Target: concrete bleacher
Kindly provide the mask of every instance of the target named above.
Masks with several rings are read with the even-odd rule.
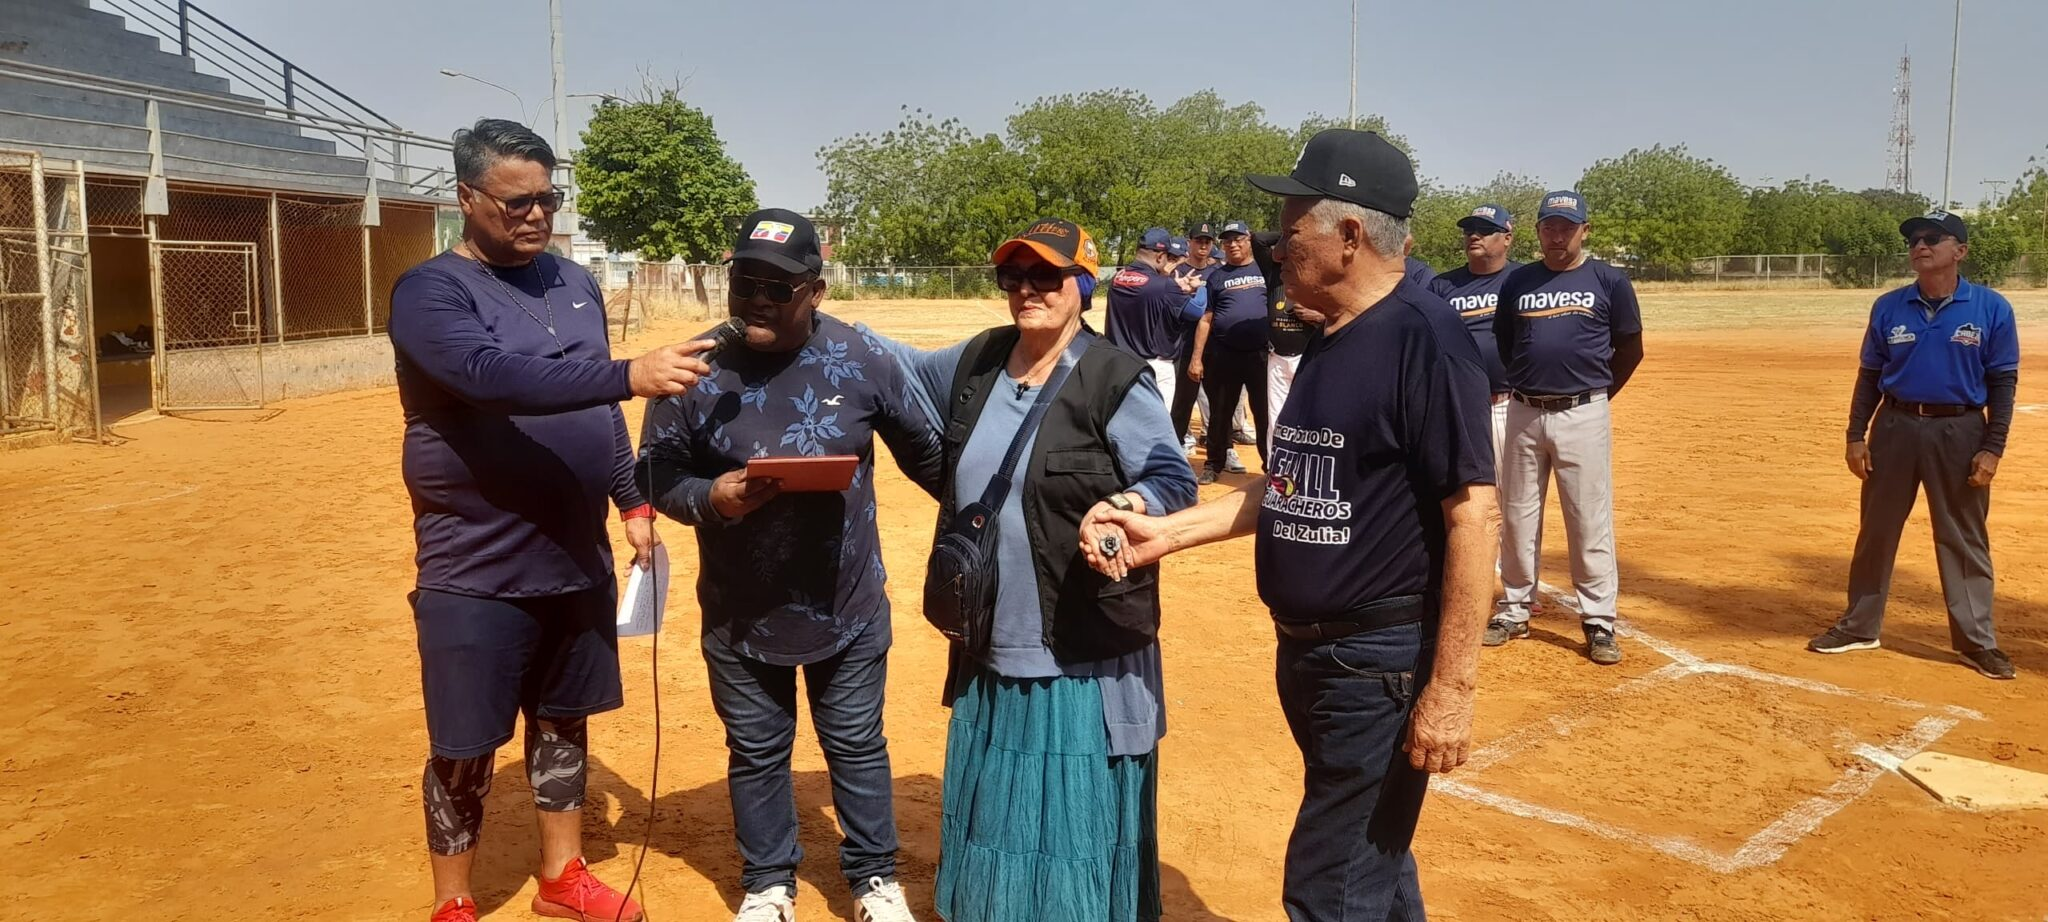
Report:
[[[142,174],[149,166],[146,102],[131,93],[145,88],[157,91],[167,177],[361,195],[367,165],[327,137],[313,136],[289,118],[265,112],[263,99],[234,92],[228,79],[201,71],[171,43],[132,29],[124,17],[89,7],[87,0],[0,0],[0,145],[38,148],[48,157],[85,160],[89,169]],[[246,109],[248,115],[178,104],[181,97],[219,108]],[[72,85],[59,85],[37,77],[55,77]]]

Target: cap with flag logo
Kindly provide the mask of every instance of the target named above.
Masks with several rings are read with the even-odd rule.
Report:
[[[1223,226],[1220,237],[1228,237],[1234,235],[1250,235],[1251,229],[1248,224],[1242,221],[1230,221]]]
[[[1960,243],[1968,243],[1968,228],[1962,218],[1944,210],[1936,210],[1922,216],[1911,217],[1900,225],[1900,233],[1909,240],[1918,232],[1929,229],[1934,229],[1954,238]]]
[[[1254,186],[1271,194],[1339,199],[1400,218],[1410,218],[1420,187],[1410,158],[1378,133],[1335,128],[1319,132],[1306,143],[1292,172],[1288,176],[1250,175],[1246,179]]]
[[[1100,275],[1100,268],[1096,244],[1087,232],[1072,222],[1051,218],[1044,218],[1033,222],[1026,230],[1000,245],[992,255],[992,263],[1000,265],[1020,248],[1029,249],[1048,262],[1060,268],[1081,267],[1091,275]]]
[[[1582,196],[1574,190],[1557,190],[1546,194],[1538,214],[1539,223],[1543,220],[1554,217],[1564,218],[1575,224],[1588,224],[1588,212]]]
[[[1166,251],[1169,247],[1171,236],[1167,230],[1161,227],[1153,227],[1144,231],[1139,245],[1141,249],[1160,251]]]
[[[1493,203],[1486,203],[1474,208],[1469,215],[1459,220],[1456,225],[1461,229],[1491,232],[1502,232],[1511,231],[1513,227],[1512,214],[1503,206]]]
[[[741,222],[736,242],[730,260],[756,260],[791,273],[814,273],[822,270],[822,257],[819,239],[811,222],[801,214],[784,209],[762,209],[749,215]]]

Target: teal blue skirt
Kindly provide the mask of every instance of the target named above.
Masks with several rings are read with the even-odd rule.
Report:
[[[1097,679],[1090,677],[1011,679],[983,671],[968,677],[952,707],[943,785],[942,846],[934,896],[939,915],[949,922],[1156,922],[1161,915],[1156,826],[1157,752],[1111,758]]]

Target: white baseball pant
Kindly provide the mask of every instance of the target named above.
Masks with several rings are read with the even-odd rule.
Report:
[[[1281,409],[1287,400],[1301,360],[1301,356],[1287,356],[1269,352],[1267,358],[1267,376],[1266,380],[1268,416],[1269,422],[1278,420]],[[1263,433],[1262,457],[1270,457],[1272,432]]]
[[[1176,392],[1178,377],[1174,361],[1170,359],[1146,359],[1146,363],[1154,373],[1155,382],[1167,408],[1171,412]]]
[[[1505,443],[1499,477],[1502,509],[1501,562],[1506,598],[1500,617],[1523,624],[1529,620],[1539,578],[1544,510],[1550,476],[1555,473],[1570,554],[1572,577],[1584,624],[1612,630],[1617,610],[1618,577],[1613,520],[1610,412],[1605,395],[1597,395],[1590,403],[1568,410],[1544,411],[1511,399],[1506,408]]]

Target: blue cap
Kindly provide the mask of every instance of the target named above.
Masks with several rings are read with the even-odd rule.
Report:
[[[1176,236],[1169,239],[1166,251],[1169,256],[1176,258],[1185,258],[1189,252],[1189,243],[1185,238]]]
[[[1244,221],[1230,221],[1224,225],[1219,236],[1228,236],[1234,234],[1250,235],[1251,231],[1250,227]]]
[[[1462,229],[1471,229],[1478,225],[1481,229],[1491,229],[1501,231],[1511,231],[1513,226],[1513,217],[1507,208],[1496,203],[1485,203],[1473,209],[1471,213],[1457,222],[1457,226]]]
[[[1161,227],[1152,227],[1143,232],[1139,248],[1144,249],[1162,251],[1167,250],[1171,237],[1168,231]]]
[[[1538,221],[1553,217],[1565,218],[1575,224],[1584,224],[1588,222],[1587,211],[1582,195],[1573,190],[1560,190],[1546,193],[1538,217]]]
[[[1211,246],[1209,258],[1214,261],[1221,261],[1225,258],[1219,246]]]

